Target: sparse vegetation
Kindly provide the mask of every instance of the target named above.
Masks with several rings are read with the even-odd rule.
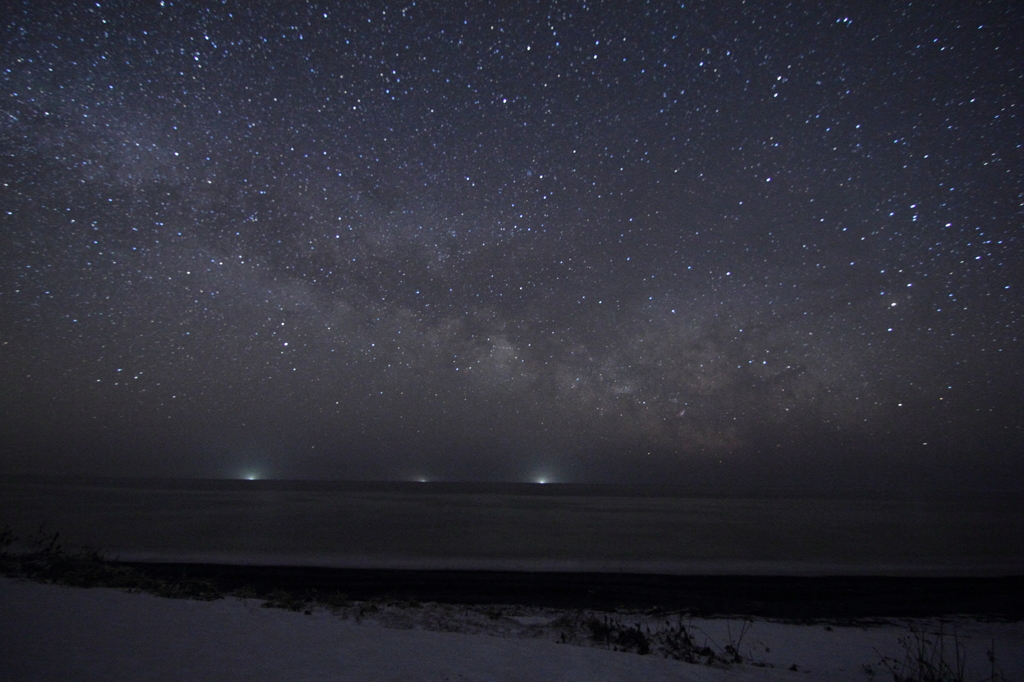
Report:
[[[179,579],[171,580],[155,578],[140,570],[106,561],[97,550],[83,547],[76,551],[65,550],[60,541],[60,532],[48,533],[41,527],[34,538],[28,542],[29,550],[22,552],[11,552],[10,548],[18,539],[8,527],[0,532],[0,573],[12,577],[77,587],[105,587],[152,593],[161,597],[213,600],[224,596],[211,581],[190,578],[184,575]]]
[[[591,640],[598,643],[603,643],[617,651],[630,651],[643,655],[649,654],[651,650],[649,637],[641,630],[640,625],[626,626],[619,621],[610,618],[606,613],[602,620],[593,615],[584,622],[584,626],[589,630]]]
[[[279,608],[296,612],[304,611],[309,603],[307,599],[284,590],[276,590],[266,597],[266,601],[261,605],[265,608]]]
[[[333,611],[337,611],[344,608],[351,606],[352,603],[346,594],[338,591],[335,591],[324,596],[320,603]],[[415,604],[415,606],[419,606],[419,604]]]
[[[955,629],[950,633],[946,632],[941,624],[938,630],[932,631],[910,627],[910,633],[898,640],[903,653],[900,658],[881,657],[880,663],[892,676],[894,682],[968,682],[966,675],[966,652]],[[993,643],[987,654],[991,674],[975,682],[1005,682],[1005,678],[997,666]]]
[[[145,592],[162,597],[211,601],[229,596],[245,599],[264,599],[263,607],[306,612],[315,603],[334,610],[350,605],[345,594],[335,592],[322,597],[314,592],[301,594],[280,590],[262,594],[249,585],[228,592],[210,580],[193,578],[185,575],[172,579],[154,577],[141,569],[106,560],[97,550],[85,547],[70,552],[61,545],[59,532],[48,533],[42,526],[27,544],[27,550],[14,552],[10,549],[19,540],[8,526],[0,531],[0,574],[10,577],[83,588],[103,587],[125,590],[131,592]]]
[[[560,628],[559,641],[563,643],[578,643],[582,634],[589,641],[616,651],[633,652],[642,655],[652,654],[689,663],[719,666],[749,662],[739,653],[742,641],[750,626],[750,621],[744,621],[738,636],[734,637],[729,627],[729,641],[723,645],[718,644],[705,634],[690,626],[684,624],[680,616],[675,623],[667,620],[654,626],[635,622],[631,625],[624,622],[617,616],[609,614],[567,614],[554,623]]]

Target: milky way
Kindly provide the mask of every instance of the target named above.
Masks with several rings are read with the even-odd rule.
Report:
[[[1024,10],[1012,3],[837,9],[833,3],[519,4],[498,10],[482,3],[21,3],[5,16],[0,41],[0,342],[4,471],[342,478],[697,482],[776,486],[1024,484],[1024,355],[1022,351]]]

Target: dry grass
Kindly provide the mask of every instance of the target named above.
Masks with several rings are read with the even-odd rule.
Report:
[[[903,653],[899,658],[882,657],[879,664],[891,674],[894,682],[968,682],[966,675],[966,651],[959,638],[957,631],[947,632],[941,624],[938,629],[929,631],[911,626],[909,634],[898,640]],[[991,674],[975,682],[1006,682],[997,664],[993,643],[987,654]]]

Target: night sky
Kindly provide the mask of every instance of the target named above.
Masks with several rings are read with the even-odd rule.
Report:
[[[174,476],[682,483],[710,488],[1024,488],[1024,6],[1015,2],[791,3],[301,3],[143,1],[4,4],[0,51],[0,471]]]

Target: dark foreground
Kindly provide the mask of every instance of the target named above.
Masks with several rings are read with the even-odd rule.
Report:
[[[1024,620],[1024,576],[955,578],[951,577],[862,577],[682,576],[594,573],[540,573],[468,571],[428,571],[241,566],[233,565],[126,563],[121,564],[163,580],[191,579],[210,582],[225,593],[246,590],[262,595],[282,591],[297,595],[343,594],[347,599],[364,601],[375,599],[462,604],[515,604],[555,608],[608,610],[625,609],[686,613],[701,616],[746,616],[792,620],[932,617],[957,614],[1008,620]]]

